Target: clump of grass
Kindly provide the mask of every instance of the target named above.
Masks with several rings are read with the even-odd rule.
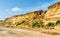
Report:
[[[48,24],[47,22],[46,28],[49,29],[54,29],[55,24],[51,22],[49,22]]]
[[[54,23],[50,22],[45,26],[52,27],[54,26]]]
[[[56,23],[56,25],[60,24],[60,20],[57,20]]]
[[[38,27],[37,28],[43,27],[42,22],[37,21],[32,23],[32,28]]]
[[[20,25],[26,22],[24,21],[17,23],[16,26]]]

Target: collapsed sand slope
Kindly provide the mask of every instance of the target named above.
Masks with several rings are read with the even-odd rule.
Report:
[[[42,33],[38,31],[32,31],[20,29],[16,29],[6,28],[0,28],[0,37],[60,37],[60,35],[50,35]]]

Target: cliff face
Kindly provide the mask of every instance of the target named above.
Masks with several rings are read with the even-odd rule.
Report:
[[[35,27],[35,26],[39,28],[42,26],[43,27],[45,26],[46,27],[46,24],[48,27],[55,27],[56,25],[53,23],[56,22],[57,20],[60,20],[60,2],[56,3],[48,7],[48,10],[47,11],[42,11],[41,9],[40,11],[34,11],[34,12],[31,12],[26,14],[23,14],[23,15],[16,15],[16,16],[12,16],[13,17],[7,18],[6,20],[3,21],[3,23],[2,23],[4,26],[6,26],[6,27],[14,27],[15,28],[16,27],[16,28],[31,28],[31,27]],[[58,21],[58,25],[60,23],[60,21]],[[49,22],[52,22],[52,23],[49,23]],[[48,25],[47,24],[48,24]]]
[[[23,28],[23,26],[26,27],[24,26],[28,27],[32,27],[32,23],[38,21],[43,21],[43,18],[46,12],[47,11],[33,11],[35,12],[31,12],[26,14],[13,16],[9,18],[8,17],[5,21],[4,19],[4,22],[3,22],[6,27],[10,27],[8,26],[14,27],[18,27],[19,29],[19,27]],[[15,26],[19,23],[21,23],[21,25]]]
[[[44,17],[45,24],[47,24],[49,22],[57,22],[55,21],[60,20],[60,2],[59,2],[57,3],[56,3],[52,5],[49,7],[48,6],[48,11],[46,13]]]

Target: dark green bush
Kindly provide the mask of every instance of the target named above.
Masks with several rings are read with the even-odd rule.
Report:
[[[56,22],[56,26],[58,24],[60,24],[60,20],[57,20]]]
[[[45,26],[49,27],[53,27],[54,25],[54,23],[50,22]]]
[[[26,22],[24,21],[23,21],[19,23],[18,22],[16,26],[20,25]]]
[[[43,26],[42,23],[43,22],[33,22],[32,24],[32,28],[38,27],[39,28]]]

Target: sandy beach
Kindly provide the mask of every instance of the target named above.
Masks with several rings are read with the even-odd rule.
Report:
[[[60,35],[53,35],[42,33],[39,31],[26,30],[22,29],[18,29],[6,28],[2,28],[1,26],[0,31],[0,37],[60,37]]]

